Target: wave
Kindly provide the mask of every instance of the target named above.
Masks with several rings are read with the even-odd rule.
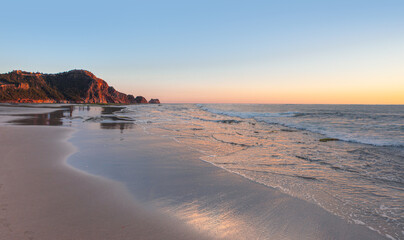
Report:
[[[294,112],[290,112],[272,113],[252,112],[239,112],[225,111],[216,109],[208,108],[202,105],[198,104],[197,106],[201,109],[208,112],[216,114],[242,118],[247,119],[247,118],[266,117],[292,117],[297,116],[301,114],[305,114],[306,113]]]
[[[271,113],[267,112],[244,112],[226,111],[207,107],[201,104],[196,105],[202,110],[215,114],[246,119],[253,119],[259,122],[263,122],[269,124],[276,124],[301,130],[304,130],[324,135],[331,138],[335,138],[344,141],[378,146],[391,147],[403,147],[404,144],[391,138],[384,138],[368,136],[361,136],[356,130],[356,135],[348,133],[354,130],[350,129],[345,133],[342,128],[338,130],[320,123],[312,124],[303,123],[298,120],[290,120],[293,118],[305,117],[310,116],[314,121],[321,114],[316,113],[299,112],[295,111]],[[336,114],[330,113],[322,113],[323,118],[324,115],[341,116],[343,113]]]

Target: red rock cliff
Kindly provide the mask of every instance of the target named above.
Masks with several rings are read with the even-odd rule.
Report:
[[[66,72],[55,74],[47,74],[26,72],[19,70],[4,74],[0,74],[0,102],[60,102],[83,103],[119,103],[123,104],[140,103],[147,103],[136,98],[132,95],[127,95],[116,90],[102,79],[98,78],[90,72],[85,70],[73,70]]]

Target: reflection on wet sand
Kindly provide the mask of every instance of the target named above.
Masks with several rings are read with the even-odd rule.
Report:
[[[223,208],[223,206],[213,209],[207,208],[203,206],[203,200],[202,204],[195,200],[196,201],[181,204],[177,202],[173,202],[168,199],[161,200],[153,202],[155,204],[164,211],[178,217],[185,222],[202,232],[206,232],[211,236],[213,236],[219,239],[235,239],[241,236],[249,236],[252,238],[258,238],[257,233],[245,226],[245,222],[241,219],[229,208]]]
[[[120,129],[121,131],[122,134],[123,132],[123,130],[130,129],[131,129],[135,126],[134,125],[132,122],[128,123],[124,123],[121,122],[117,123],[100,123],[100,128],[103,129]]]
[[[114,113],[119,111],[125,108],[123,107],[102,107],[101,110],[101,114],[103,115],[114,114]]]
[[[130,118],[115,115],[115,113],[123,109],[123,107],[117,107],[113,106],[109,107],[105,107],[85,105],[69,105],[56,108],[54,112],[37,114],[22,114],[18,115],[25,118],[15,119],[9,122],[18,125],[37,125],[60,126],[72,127],[85,122],[94,126],[98,125],[100,129],[119,129],[123,134],[123,130],[134,128],[134,120]]]
[[[66,110],[57,110],[57,111],[49,113],[41,114],[28,114],[20,115],[18,116],[23,116],[26,118],[18,119],[14,120],[9,123],[11,123],[19,125],[49,125],[56,126],[63,125],[62,119]]]

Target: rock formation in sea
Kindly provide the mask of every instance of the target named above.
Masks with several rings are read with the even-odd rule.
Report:
[[[148,102],[151,104],[160,104],[160,103],[159,99],[152,99]]]
[[[34,73],[17,70],[4,74],[0,74],[0,102],[4,102],[21,103],[25,102],[32,103],[118,103],[122,104],[147,103],[146,99],[142,97],[136,97],[119,92],[109,85],[103,80],[97,77],[91,72],[84,70],[75,70],[54,74]]]

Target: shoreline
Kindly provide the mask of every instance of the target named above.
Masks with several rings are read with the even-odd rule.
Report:
[[[334,215],[338,216],[347,222],[365,226],[383,237],[401,239],[403,219],[402,210],[402,175],[400,175],[403,152],[398,149],[341,141],[323,143],[319,141],[323,135],[305,130],[300,130],[278,124],[271,124],[253,119],[235,117],[207,112],[197,106],[165,106],[157,109],[149,108],[136,112],[136,108],[131,107],[126,116],[140,116],[140,121],[145,122],[150,118],[150,124],[144,125],[147,130],[152,133],[162,132],[167,138],[171,138],[204,154],[203,159],[234,174],[238,174],[254,181],[279,190],[289,195],[317,205]],[[217,108],[237,112],[252,112],[257,111],[270,112],[272,108],[263,109],[259,106],[254,105],[247,108],[243,106],[234,106],[230,109],[224,106]],[[304,108],[296,111],[305,112]],[[284,108],[281,112],[288,112]],[[378,192],[374,196],[371,192]]]
[[[182,239],[196,239],[211,238],[240,238],[244,236],[261,238],[266,236],[296,239],[313,237],[317,239],[325,238],[336,239],[379,239],[383,238],[363,226],[349,224],[314,205],[281,193],[277,190],[222,169],[200,159],[198,154],[192,153],[179,143],[137,133],[133,140],[136,165],[129,174],[136,175],[131,180],[139,179],[138,186],[131,186],[122,179],[115,179],[116,175],[107,176],[102,174],[85,170],[70,163],[74,148],[84,153],[90,145],[80,144],[80,140],[88,139],[87,134],[82,128],[72,137],[73,129],[62,127],[36,126],[0,126],[0,132],[11,136],[16,144],[7,143],[11,139],[0,139],[0,151],[5,152],[13,145],[25,147],[21,153],[24,172],[20,177],[36,179],[42,184],[36,188],[28,188],[21,185],[10,188],[25,191],[24,194],[11,193],[0,189],[0,200],[6,211],[15,213],[1,219],[3,229],[0,234],[7,233],[7,228],[12,228],[14,234],[19,231],[19,236],[14,238],[4,235],[5,239],[63,239]],[[0,172],[1,183],[10,182],[9,173],[2,168]],[[3,202],[4,196],[16,196],[18,206]],[[191,199],[182,202],[175,198],[169,199],[175,195],[186,195],[191,193]],[[40,208],[29,214],[17,206],[25,208]],[[94,157],[108,161],[107,156],[94,154]],[[48,138],[43,141],[36,141],[35,135]],[[39,149],[51,149],[50,153],[38,153]],[[31,200],[37,198],[44,200],[36,205]],[[57,155],[58,161],[52,161],[50,154]],[[46,181],[50,176],[57,181],[50,183]],[[150,197],[150,193],[163,195],[155,198]],[[159,154],[154,151],[157,146],[162,150]],[[94,130],[94,134],[100,134],[104,130]],[[7,162],[3,154],[1,165]],[[37,190],[46,187],[50,192]],[[136,226],[124,224],[132,221]],[[265,230],[266,234],[255,230]],[[94,144],[100,149],[99,142]],[[30,148],[34,154],[28,154]],[[38,171],[47,173],[38,175]],[[61,199],[60,193],[67,199]],[[149,178],[144,183],[142,178]],[[31,219],[24,219],[27,214]],[[164,182],[153,182],[160,179]],[[63,203],[62,207],[55,203]],[[67,143],[70,149],[65,149]],[[63,190],[67,185],[69,190]],[[157,207],[156,211],[150,209]]]
[[[213,165],[200,159],[201,154],[171,139],[145,133],[140,126],[124,133],[111,129],[103,131],[95,129],[84,130],[75,135],[72,142],[81,148],[80,152],[69,159],[69,163],[92,174],[101,176],[124,183],[137,201],[162,210],[192,226],[197,230],[208,233],[211,238],[242,239],[384,239],[384,237],[361,225],[351,224],[316,205],[280,192],[279,190],[261,184]],[[96,155],[88,149],[94,149],[106,142],[110,144],[104,145]],[[98,139],[93,142],[89,139]]]

